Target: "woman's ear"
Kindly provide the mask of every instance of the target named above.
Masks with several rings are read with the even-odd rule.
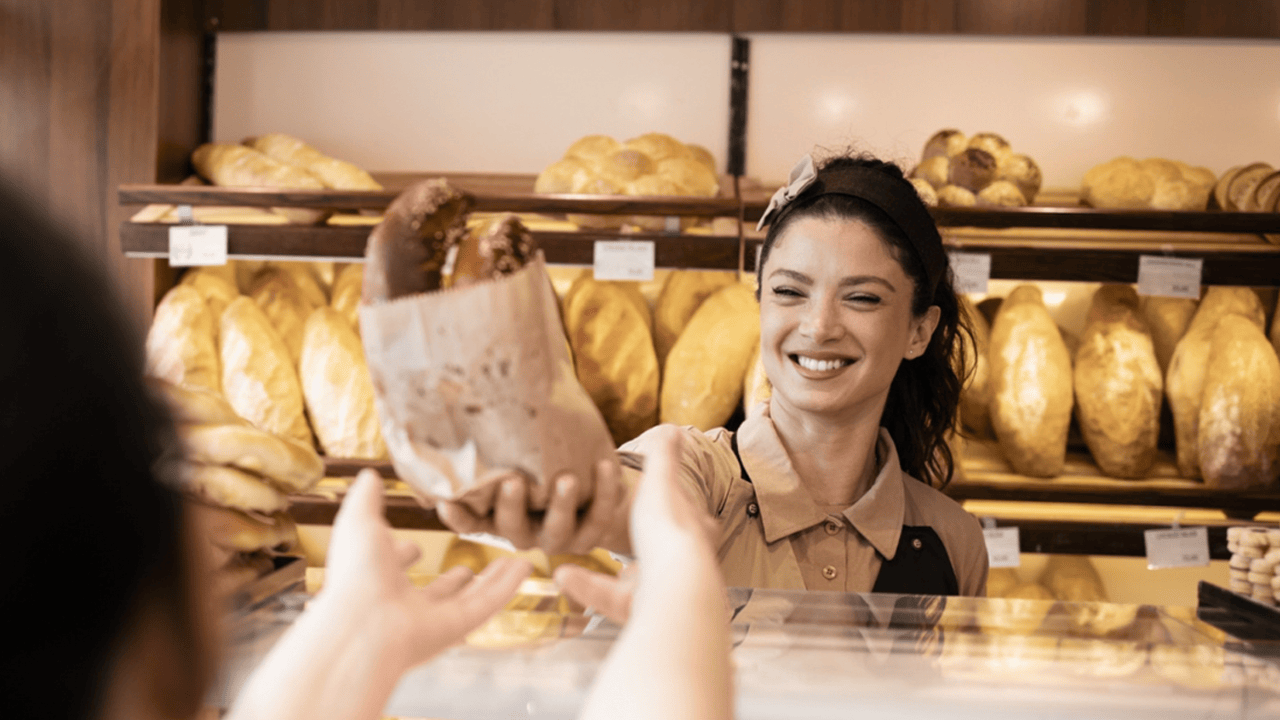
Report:
[[[913,359],[922,355],[927,348],[940,319],[940,308],[936,304],[928,308],[926,312],[912,319],[911,333],[905,355],[905,359]]]

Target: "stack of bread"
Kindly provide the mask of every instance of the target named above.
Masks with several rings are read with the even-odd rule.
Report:
[[[158,304],[147,340],[148,374],[178,385],[205,390],[224,397],[237,414],[258,428],[311,448],[317,444],[329,457],[377,460],[387,457],[374,408],[372,386],[360,343],[354,310],[361,286],[361,266],[349,265],[336,273],[332,263],[232,262],[225,266],[189,270]]]
[[[213,185],[229,187],[255,187],[282,190],[289,189],[318,190],[328,188],[343,190],[379,190],[383,187],[367,172],[351,163],[328,156],[298,138],[282,133],[271,133],[245,140],[242,144],[228,143],[207,143],[198,147],[192,154],[192,163],[199,176]],[[312,224],[323,220],[330,214],[326,211],[292,208],[274,208],[274,212],[283,215],[293,223]]]
[[[1231,167],[1219,177],[1213,186],[1209,201],[1210,209],[1240,212],[1280,212],[1280,171],[1265,162],[1254,162]]]
[[[1228,546],[1231,553],[1230,564],[1230,590],[1269,605],[1276,605],[1276,596],[1280,594],[1280,529],[1274,527],[1252,526],[1238,526],[1228,528]]]
[[[1217,178],[1209,168],[1191,166],[1184,162],[1159,158],[1148,158],[1140,161],[1124,155],[1093,167],[1084,176],[1081,193],[1082,201],[1094,208],[1146,209],[1190,211],[1205,210]]]
[[[1215,286],[1207,290],[1202,301],[1156,297],[1139,298],[1131,285],[1103,285],[1095,292],[1079,339],[1055,324],[1034,285],[1022,285],[1004,299],[988,298],[982,305],[999,304],[989,335],[981,312],[972,311],[978,350],[968,363],[977,367],[961,390],[961,420],[972,436],[994,434],[1002,454],[1017,473],[1050,478],[1062,472],[1073,413],[1082,440],[1103,474],[1119,478],[1141,478],[1149,476],[1162,435],[1175,438],[1180,476],[1226,491],[1274,487],[1280,475],[1277,453],[1280,441],[1280,322],[1272,320],[1270,340],[1263,332],[1265,312],[1259,293],[1247,288]],[[1172,411],[1173,431],[1162,433],[1161,410],[1166,398]]]
[[[216,393],[153,379],[151,386],[172,412],[182,447],[182,455],[170,460],[170,474],[192,500],[199,535],[205,540],[217,570],[218,586],[224,590],[237,587],[273,569],[272,556],[292,551],[297,541],[296,527],[287,512],[287,494],[304,491],[321,479],[325,465],[311,447],[253,427]]]
[[[984,132],[968,137],[956,128],[937,131],[926,143],[920,162],[911,173],[911,179],[926,204],[947,207],[971,207],[975,206],[1016,207],[1033,203],[1042,183],[1042,174],[1037,164],[1027,155],[1014,152],[1007,140],[995,133]]]
[[[715,197],[720,191],[715,157],[704,147],[694,144],[686,144],[666,134],[651,132],[620,142],[607,135],[588,135],[574,142],[560,159],[545,168],[535,181],[535,192],[545,194],[583,194],[606,195]],[[569,220],[583,227],[614,228],[631,225],[650,230],[662,230],[666,221],[661,217],[642,216],[570,215]]]

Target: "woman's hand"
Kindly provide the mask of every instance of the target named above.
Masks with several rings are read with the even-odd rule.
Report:
[[[460,502],[437,501],[436,508],[439,519],[457,533],[488,533],[506,538],[518,549],[540,548],[548,554],[585,554],[598,546],[625,552],[625,532],[629,495],[621,479],[619,466],[612,459],[597,463],[593,498],[585,513],[579,518],[575,500],[578,496],[578,479],[568,474],[557,477],[545,514],[539,521],[530,514],[527,480],[514,475],[501,481],[491,513],[480,517]],[[607,544],[612,537],[624,540],[622,548],[616,543]]]
[[[680,431],[673,427],[660,427],[655,432],[654,451],[646,456],[644,473],[634,492],[630,513],[631,544],[640,563],[661,569],[657,573],[666,573],[689,563],[692,557],[708,558],[714,566],[714,545],[718,532],[717,524],[680,486],[677,481],[681,442]],[[620,624],[628,619],[641,570],[634,564],[629,566],[616,577],[594,572],[573,564],[565,564],[555,570],[554,579],[568,597]],[[660,576],[648,579],[655,584],[663,581]]]
[[[465,567],[452,568],[423,589],[413,585],[406,572],[421,554],[417,545],[407,540],[395,540],[385,519],[382,482],[375,471],[364,469],[350,489],[334,521],[327,560],[325,587],[317,602],[331,603],[367,617],[379,616],[391,624],[389,637],[397,642],[407,668],[427,660],[458,641],[501,609],[514,595],[521,581],[532,571],[528,561],[505,557],[492,563],[477,576]]]

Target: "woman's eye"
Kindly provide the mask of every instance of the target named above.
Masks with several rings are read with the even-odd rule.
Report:
[[[877,296],[873,295],[857,293],[846,297],[846,301],[865,305],[870,304],[874,305],[879,303],[881,299]]]
[[[779,286],[772,289],[773,294],[788,297],[802,297],[802,294],[797,290],[793,288],[785,286]]]

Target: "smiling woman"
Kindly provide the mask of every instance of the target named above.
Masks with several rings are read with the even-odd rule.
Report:
[[[773,396],[753,409],[737,431],[684,429],[680,482],[717,519],[717,555],[727,584],[734,586],[948,595],[980,595],[986,586],[987,556],[979,522],[933,486],[949,482],[955,467],[947,439],[955,428],[961,382],[965,374],[963,344],[973,342],[937,228],[914,189],[897,166],[871,158],[843,156],[816,165],[808,156],[793,170],[790,184],[776,193],[760,223],[769,226],[758,269],[762,360]],[[598,544],[627,553],[624,513],[594,508],[580,525],[570,504],[549,507],[540,527],[534,527],[517,487],[488,518],[479,518],[445,506],[441,517],[460,531],[487,530],[553,552]],[[621,448],[645,455],[669,429],[654,429]],[[596,500],[619,497],[629,506],[629,492],[621,492],[605,477]]]

